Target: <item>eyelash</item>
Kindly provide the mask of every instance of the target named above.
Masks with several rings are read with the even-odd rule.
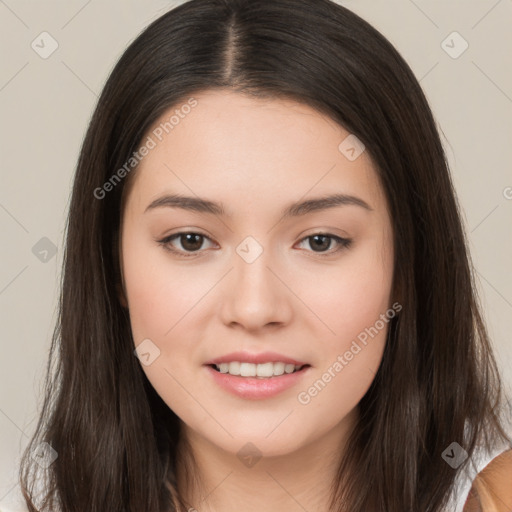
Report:
[[[196,251],[187,253],[173,248],[169,245],[171,241],[183,235],[191,234],[200,236],[206,239],[210,240],[209,237],[201,233],[190,231],[182,231],[166,237],[158,242],[166,250],[178,256],[178,257],[187,258],[194,257],[202,251]],[[310,251],[321,256],[330,256],[350,247],[352,243],[352,239],[340,237],[332,234],[319,232],[318,233],[314,233],[303,238],[300,242],[307,240],[316,236],[323,236],[334,240],[339,244],[339,248],[333,251],[320,252]]]

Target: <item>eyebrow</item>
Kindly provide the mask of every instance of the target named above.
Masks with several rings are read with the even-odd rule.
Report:
[[[305,200],[293,203],[286,207],[282,214],[282,218],[296,217],[303,216],[312,212],[324,210],[340,206],[350,205],[360,207],[369,211],[373,211],[369,204],[362,199],[352,195],[342,194],[334,194]],[[227,212],[223,204],[197,197],[187,196],[176,194],[167,194],[156,199],[147,206],[144,213],[151,210],[161,207],[178,208],[194,212],[205,213],[221,216],[227,216],[232,217]]]

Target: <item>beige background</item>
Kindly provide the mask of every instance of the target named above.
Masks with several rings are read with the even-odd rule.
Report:
[[[35,426],[51,334],[55,320],[66,210],[78,151],[97,97],[113,65],[126,47],[147,24],[181,1],[74,0],[58,1],[0,0],[0,23],[2,66],[0,70],[1,160],[0,221],[2,240],[0,274],[1,347],[0,372],[0,506],[16,502],[15,464]],[[441,129],[462,208],[489,328],[508,387],[512,385],[512,347],[509,339],[512,328],[512,127],[512,73],[510,59],[512,52],[512,0],[431,1],[421,0],[353,0],[341,2],[375,26],[397,47],[421,82]],[[45,30],[59,43],[56,51],[44,60],[32,48]],[[45,236],[58,251],[44,263],[32,249]],[[464,47],[464,39],[469,45],[465,52],[453,59]]]

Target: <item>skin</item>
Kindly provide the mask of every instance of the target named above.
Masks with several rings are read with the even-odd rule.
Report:
[[[180,479],[180,490],[198,511],[327,511],[330,484],[347,438],[358,417],[358,403],[372,382],[383,355],[388,323],[354,356],[308,404],[298,403],[298,394],[306,390],[351,347],[352,342],[391,308],[393,269],[392,224],[383,190],[366,150],[354,162],[347,159],[337,148],[350,133],[318,111],[290,100],[262,100],[219,89],[195,95],[198,105],[145,156],[133,177],[122,217],[120,252],[123,279],[124,305],[128,306],[135,345],[149,338],[160,351],[159,357],[143,369],[154,388],[182,422],[184,435],[190,444],[205,488]],[[238,350],[253,352],[276,351],[312,365],[308,373],[297,385],[271,398],[250,401],[221,390],[203,365],[207,360]],[[282,219],[281,211],[291,203],[336,192],[358,196],[371,206],[371,211],[351,204],[309,213],[302,217]],[[148,204],[165,193],[179,193],[221,202],[232,218],[162,206],[145,212]],[[168,243],[178,251],[192,253],[192,257],[178,257],[157,242],[176,232],[198,232],[206,236],[193,253],[183,236]],[[248,235],[256,239],[264,251],[253,263],[247,263],[235,250]],[[263,457],[250,468],[236,456],[248,441],[255,445]],[[352,239],[352,244],[345,248],[328,238],[324,245],[307,238],[317,233],[327,233]],[[172,107],[154,126],[169,118],[177,106]]]
[[[510,512],[512,509],[512,489],[510,485],[510,481],[512,473],[512,450],[506,450],[496,457],[479,473],[475,479],[463,510],[466,512],[490,511],[488,512]]]

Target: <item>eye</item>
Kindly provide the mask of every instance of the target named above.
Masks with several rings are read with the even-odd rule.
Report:
[[[189,257],[194,256],[194,253],[200,253],[204,240],[210,240],[210,238],[200,233],[192,232],[179,232],[158,241],[164,248],[164,249],[181,257]],[[330,255],[350,246],[352,242],[352,239],[343,238],[329,233],[316,233],[303,238],[301,242],[309,241],[309,245],[313,248],[313,252],[320,254],[325,253]],[[179,239],[181,248],[175,248],[171,243]],[[337,242],[338,248],[331,251],[331,241]]]
[[[327,233],[315,233],[304,238],[301,242],[309,241],[310,247],[320,249],[311,251],[320,254],[324,253],[331,254],[336,253],[350,246],[352,242],[352,239],[344,238],[331,234]],[[332,241],[334,241],[338,244],[338,248],[334,250],[330,250]]]
[[[211,240],[205,235],[194,232],[179,232],[164,238],[164,239],[158,241],[165,249],[180,256],[187,257],[194,256],[194,252],[199,252],[204,240]],[[179,240],[182,247],[181,249],[174,248],[171,244],[174,240]]]

